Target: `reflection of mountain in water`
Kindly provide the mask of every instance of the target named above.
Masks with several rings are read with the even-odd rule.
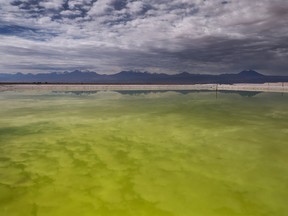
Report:
[[[117,92],[123,95],[139,95],[143,94],[145,95],[159,93],[173,92],[182,94],[197,93],[206,92],[210,92],[210,90],[118,90],[113,92]]]
[[[83,95],[92,95],[97,93],[100,91],[52,91],[53,94],[65,94],[80,95],[78,96]]]
[[[122,95],[128,95],[132,96],[143,95],[155,94],[157,93],[159,94],[169,92],[173,92],[178,93],[184,95],[192,93],[199,93],[208,92],[213,93],[213,91],[209,90],[118,90],[116,91],[110,91],[113,92],[119,93]],[[79,96],[89,95],[93,95],[104,91],[99,90],[97,91],[54,91],[51,93],[60,94],[67,94]],[[237,94],[243,97],[253,97],[261,93],[260,91],[252,91],[254,92],[248,91],[237,91],[223,90],[218,91],[221,93],[228,94]]]
[[[235,91],[223,90],[219,91],[222,93],[229,94],[237,94],[243,97],[253,97],[263,92],[259,91]]]

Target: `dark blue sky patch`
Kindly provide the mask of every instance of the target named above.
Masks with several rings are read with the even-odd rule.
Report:
[[[125,8],[127,4],[127,0],[115,0],[117,1],[113,2],[113,6],[115,10],[121,10]]]
[[[49,31],[44,31],[40,29],[32,28],[23,26],[13,25],[0,25],[0,35],[12,35],[28,39],[33,40],[41,41],[45,41],[49,39],[58,35],[58,33]]]
[[[33,19],[39,18],[45,16],[50,16],[53,20],[57,19],[61,19],[60,13],[63,9],[63,5],[62,4],[62,8],[58,9],[49,8],[45,8],[43,5],[39,4],[44,1],[36,0],[29,0],[27,1],[17,0],[15,1],[14,1],[10,4],[12,5],[19,8],[22,12],[23,14],[22,13],[23,18],[35,18]]]
[[[10,4],[14,6],[18,6],[22,4],[24,2],[20,0],[14,0],[13,2],[12,0]]]
[[[5,35],[17,35],[29,32],[33,33],[37,33],[37,29],[26,27],[14,25],[0,25],[0,34]]]
[[[17,6],[21,9],[26,10],[32,10],[36,8],[41,8],[41,6],[39,4],[40,1],[38,0],[30,0],[26,1],[20,0],[15,0],[17,1],[13,1],[12,0],[11,5],[16,6]]]

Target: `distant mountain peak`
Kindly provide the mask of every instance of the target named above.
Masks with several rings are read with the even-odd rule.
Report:
[[[70,74],[74,73],[75,74],[79,74],[84,73],[86,73],[81,71],[81,70],[76,70],[69,72]]]
[[[264,75],[257,72],[251,69],[247,69],[247,70],[242,71],[237,75],[246,76],[264,76]]]
[[[185,71],[177,74],[177,75],[183,76],[187,76],[191,75],[191,74]]]
[[[214,83],[254,83],[277,82],[288,82],[288,76],[265,76],[253,70],[249,69],[236,74],[222,74],[218,75],[208,74],[191,74],[187,72],[183,72],[176,74],[155,73],[143,72],[135,70],[128,70],[113,74],[99,74],[95,72],[86,70],[84,71],[78,70],[70,71],[66,71],[62,73],[56,72],[49,73],[27,74],[18,73],[14,74],[6,74],[0,73],[0,83],[18,82],[19,83],[30,83],[34,82],[39,83],[94,83],[104,84],[106,83],[129,84],[179,84]]]

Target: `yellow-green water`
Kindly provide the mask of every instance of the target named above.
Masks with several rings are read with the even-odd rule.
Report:
[[[89,92],[0,92],[0,216],[168,216],[288,216],[288,94],[264,93],[247,96],[234,93],[218,93],[217,98],[214,92],[152,92],[148,93],[140,92]]]

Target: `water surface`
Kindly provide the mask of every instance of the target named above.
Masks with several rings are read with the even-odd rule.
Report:
[[[279,93],[219,92],[216,96],[215,92],[141,92],[38,92],[34,91],[16,92],[0,92],[0,216],[7,216],[95,216],[257,216],[288,216],[288,210],[288,95]]]

